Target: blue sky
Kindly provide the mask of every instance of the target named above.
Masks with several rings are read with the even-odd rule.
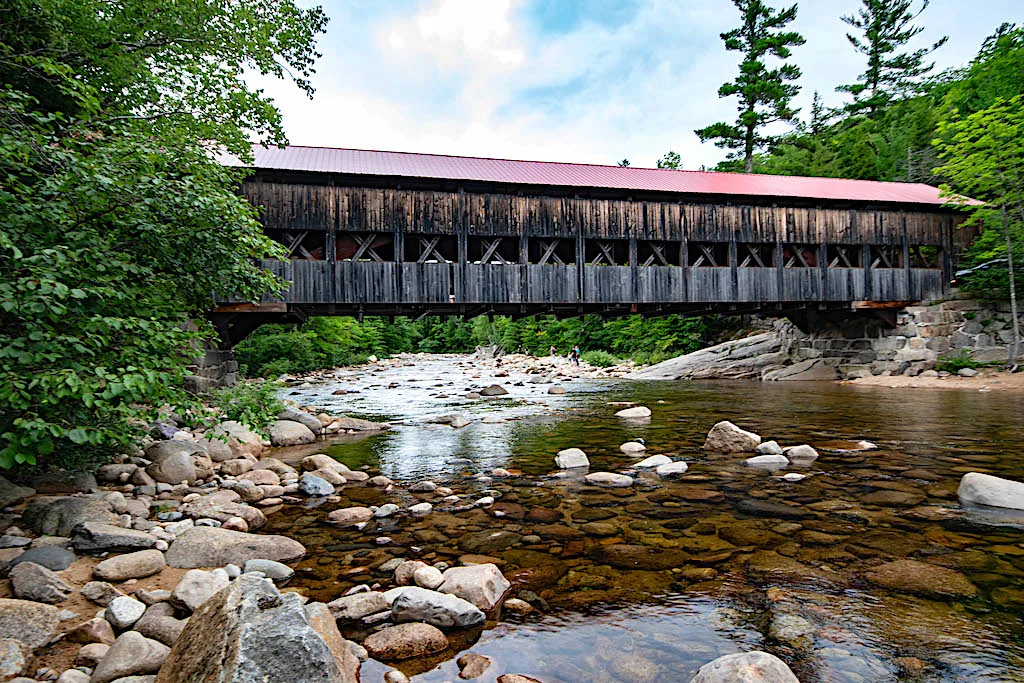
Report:
[[[717,98],[717,88],[735,75],[737,58],[726,52],[718,35],[736,25],[739,14],[730,0],[379,0],[329,0],[323,4],[332,21],[319,45],[323,56],[314,79],[317,92],[312,102],[288,84],[256,80],[278,103],[292,144],[611,164],[627,156],[635,166],[650,166],[669,149],[680,152],[686,169],[713,165],[725,155],[711,143],[701,144],[693,129],[735,116],[734,100]],[[807,115],[813,90],[819,89],[829,105],[841,104],[843,96],[834,92],[835,84],[852,82],[863,69],[862,60],[847,42],[840,15],[855,11],[861,0],[803,0],[794,27],[808,39],[793,57],[804,73],[799,104]],[[933,56],[939,68],[964,65],[975,54],[983,39],[1005,21],[1024,22],[1022,0],[934,0],[919,21],[928,29],[918,39],[922,45],[949,34],[951,41]]]

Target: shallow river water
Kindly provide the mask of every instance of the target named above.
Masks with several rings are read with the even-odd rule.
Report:
[[[309,549],[292,585],[325,602],[361,583],[392,587],[378,566],[396,556],[457,564],[462,554],[496,557],[517,594],[544,608],[524,617],[505,617],[451,638],[456,648],[489,656],[495,662],[480,681],[489,683],[505,671],[532,675],[545,682],[686,682],[701,665],[720,655],[757,648],[782,657],[803,681],[1024,681],[1024,516],[961,507],[955,492],[961,475],[974,470],[1024,481],[1022,394],[849,387],[831,384],[698,383],[579,380],[563,383],[570,393],[555,395],[521,375],[494,380],[491,369],[456,358],[416,357],[403,366],[343,372],[334,382],[288,391],[289,398],[337,413],[394,421],[393,430],[367,438],[337,441],[322,449],[354,469],[365,466],[394,480],[401,494],[346,486],[340,503],[288,508],[271,515],[266,531],[293,536]],[[592,471],[628,472],[638,459],[618,451],[621,442],[644,438],[648,455],[663,453],[690,463],[688,473],[670,481],[642,472],[629,490],[585,487],[577,477],[554,478],[553,456],[563,448],[578,447],[589,453]],[[809,443],[822,453],[814,463],[773,473],[743,465],[744,456],[709,454],[700,448],[710,426],[725,418],[784,445]],[[435,503],[434,511],[421,519],[405,515],[372,523],[362,531],[333,529],[322,522],[337,507],[397,502],[404,508],[423,499]],[[492,508],[454,511],[433,496],[406,494],[406,487],[424,478],[452,488],[469,502],[492,491],[500,497]],[[416,683],[458,680],[455,649],[434,659],[400,664]],[[636,402],[654,411],[650,421],[630,422],[613,417],[619,402]],[[507,397],[472,400],[460,395],[496,381],[510,389]],[[473,424],[457,430],[428,420],[455,411],[471,417]],[[371,661],[364,665],[362,680],[377,683],[389,667]],[[518,476],[481,481],[472,477],[502,467]],[[875,451],[844,451],[859,438],[878,444]],[[797,483],[777,476],[793,471],[809,475]],[[507,419],[495,425],[481,422],[483,417]]]

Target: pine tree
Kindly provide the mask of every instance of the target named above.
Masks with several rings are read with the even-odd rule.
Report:
[[[631,161],[627,158],[622,159],[617,165],[620,167],[626,168],[631,166]]]
[[[783,61],[791,56],[791,47],[805,44],[805,38],[797,32],[782,30],[797,16],[797,5],[777,11],[767,5],[761,0],[732,0],[743,16],[743,25],[721,35],[727,50],[741,52],[744,56],[738,75],[734,81],[723,84],[719,90],[719,97],[739,96],[739,116],[734,124],[720,122],[695,131],[702,141],[715,140],[716,146],[737,151],[736,156],[743,155],[745,172],[753,173],[753,159],[756,151],[772,143],[776,139],[762,132],[765,126],[779,121],[792,122],[799,111],[791,108],[791,100],[799,91],[799,86],[793,83],[800,77],[801,71],[796,65],[786,63],[772,69],[765,62],[769,56]]]
[[[661,158],[657,160],[657,168],[662,169],[670,169],[677,170],[682,168],[682,163],[680,154],[674,151],[669,151]]]
[[[811,112],[810,133],[816,137],[820,135],[828,124],[828,115],[823,104],[819,91],[814,92]]]
[[[855,101],[847,106],[849,113],[859,113],[866,110],[873,116],[896,97],[914,90],[919,78],[933,70],[934,62],[925,64],[924,59],[947,42],[947,35],[929,47],[907,52],[900,52],[912,39],[924,31],[923,27],[912,23],[930,5],[930,0],[922,0],[921,8],[915,13],[912,9],[915,0],[862,0],[864,6],[854,15],[843,16],[842,20],[863,36],[847,33],[847,38],[857,51],[867,57],[867,69],[860,75],[857,83],[838,86],[837,91],[852,94]]]

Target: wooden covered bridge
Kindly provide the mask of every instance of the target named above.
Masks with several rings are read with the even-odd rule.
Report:
[[[242,187],[243,195],[260,208],[266,233],[287,248],[288,259],[263,261],[265,266],[292,283],[282,296],[254,303],[224,301],[213,315],[227,343],[234,343],[264,322],[314,315],[473,315],[688,314],[758,312],[795,316],[803,312],[894,307],[944,294],[953,271],[958,215],[943,206],[937,189],[928,185],[630,168],[293,146],[285,148],[256,148],[252,174]]]

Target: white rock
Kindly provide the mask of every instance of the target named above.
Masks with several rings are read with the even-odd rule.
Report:
[[[379,518],[383,518],[391,516],[400,511],[399,505],[389,503],[379,507],[374,513],[374,517]]]
[[[586,475],[585,480],[588,484],[601,487],[620,488],[628,487],[633,485],[633,479],[627,475],[605,472],[599,472]]]
[[[646,451],[646,446],[638,441],[633,441],[622,443],[619,448],[623,453],[630,454],[642,453],[642,452]]]
[[[749,466],[772,471],[784,468],[790,464],[789,459],[783,455],[760,455],[745,460],[745,464]]]
[[[981,473],[972,472],[964,475],[961,480],[958,490],[959,497],[963,500],[982,505],[1019,510],[1024,510],[1024,483],[997,477]]]
[[[581,449],[575,448],[571,448],[560,451],[555,458],[555,465],[561,469],[582,468],[589,467],[589,460],[585,453]]]
[[[728,453],[747,452],[753,452],[761,442],[761,436],[744,430],[729,421],[721,421],[713,426],[709,432],[703,447],[706,450]]]
[[[668,477],[681,475],[687,471],[688,467],[687,463],[680,461],[679,461],[661,465],[655,469],[655,473],[663,477]]]
[[[486,617],[478,607],[466,600],[455,595],[443,593],[418,587],[409,587],[398,596],[392,605],[392,616],[397,623],[412,622],[424,622],[440,628],[463,628],[485,622]]]
[[[806,475],[798,473],[791,472],[784,475],[780,478],[788,482],[797,482],[802,480],[806,478]]]
[[[487,612],[499,604],[511,586],[495,564],[481,564],[472,566],[450,568],[443,573],[444,581],[438,589],[441,592],[455,595],[473,604],[478,608]]]
[[[811,446],[805,444],[785,449],[785,455],[792,461],[798,460],[805,461],[809,461],[817,459],[819,456],[818,452]]]
[[[416,569],[413,575],[414,582],[419,586],[431,590],[435,590],[443,583],[444,579],[441,571],[435,567],[431,566],[426,566]]]
[[[639,468],[654,468],[671,463],[672,461],[670,457],[661,454],[650,456],[634,464],[634,467]]]
[[[137,622],[146,611],[146,605],[140,601],[130,596],[121,596],[113,599],[106,607],[106,619],[116,630],[121,631],[127,630]]]
[[[210,571],[205,571],[198,569],[193,569],[186,572],[172,592],[172,601],[194,611],[208,599],[230,584],[230,580],[227,573],[222,569],[217,569]]]
[[[478,499],[475,503],[475,505],[481,507],[486,507],[494,504],[495,500],[493,496],[485,496]]]
[[[430,503],[426,502],[422,502],[411,506],[407,509],[410,513],[420,515],[424,515],[430,513],[434,507]]]
[[[615,413],[615,417],[630,419],[637,419],[650,417],[652,413],[649,408],[642,406],[638,406],[621,410]]]
[[[763,442],[755,448],[754,452],[759,455],[779,455],[783,454],[783,449],[776,441],[771,440],[769,441]]]

